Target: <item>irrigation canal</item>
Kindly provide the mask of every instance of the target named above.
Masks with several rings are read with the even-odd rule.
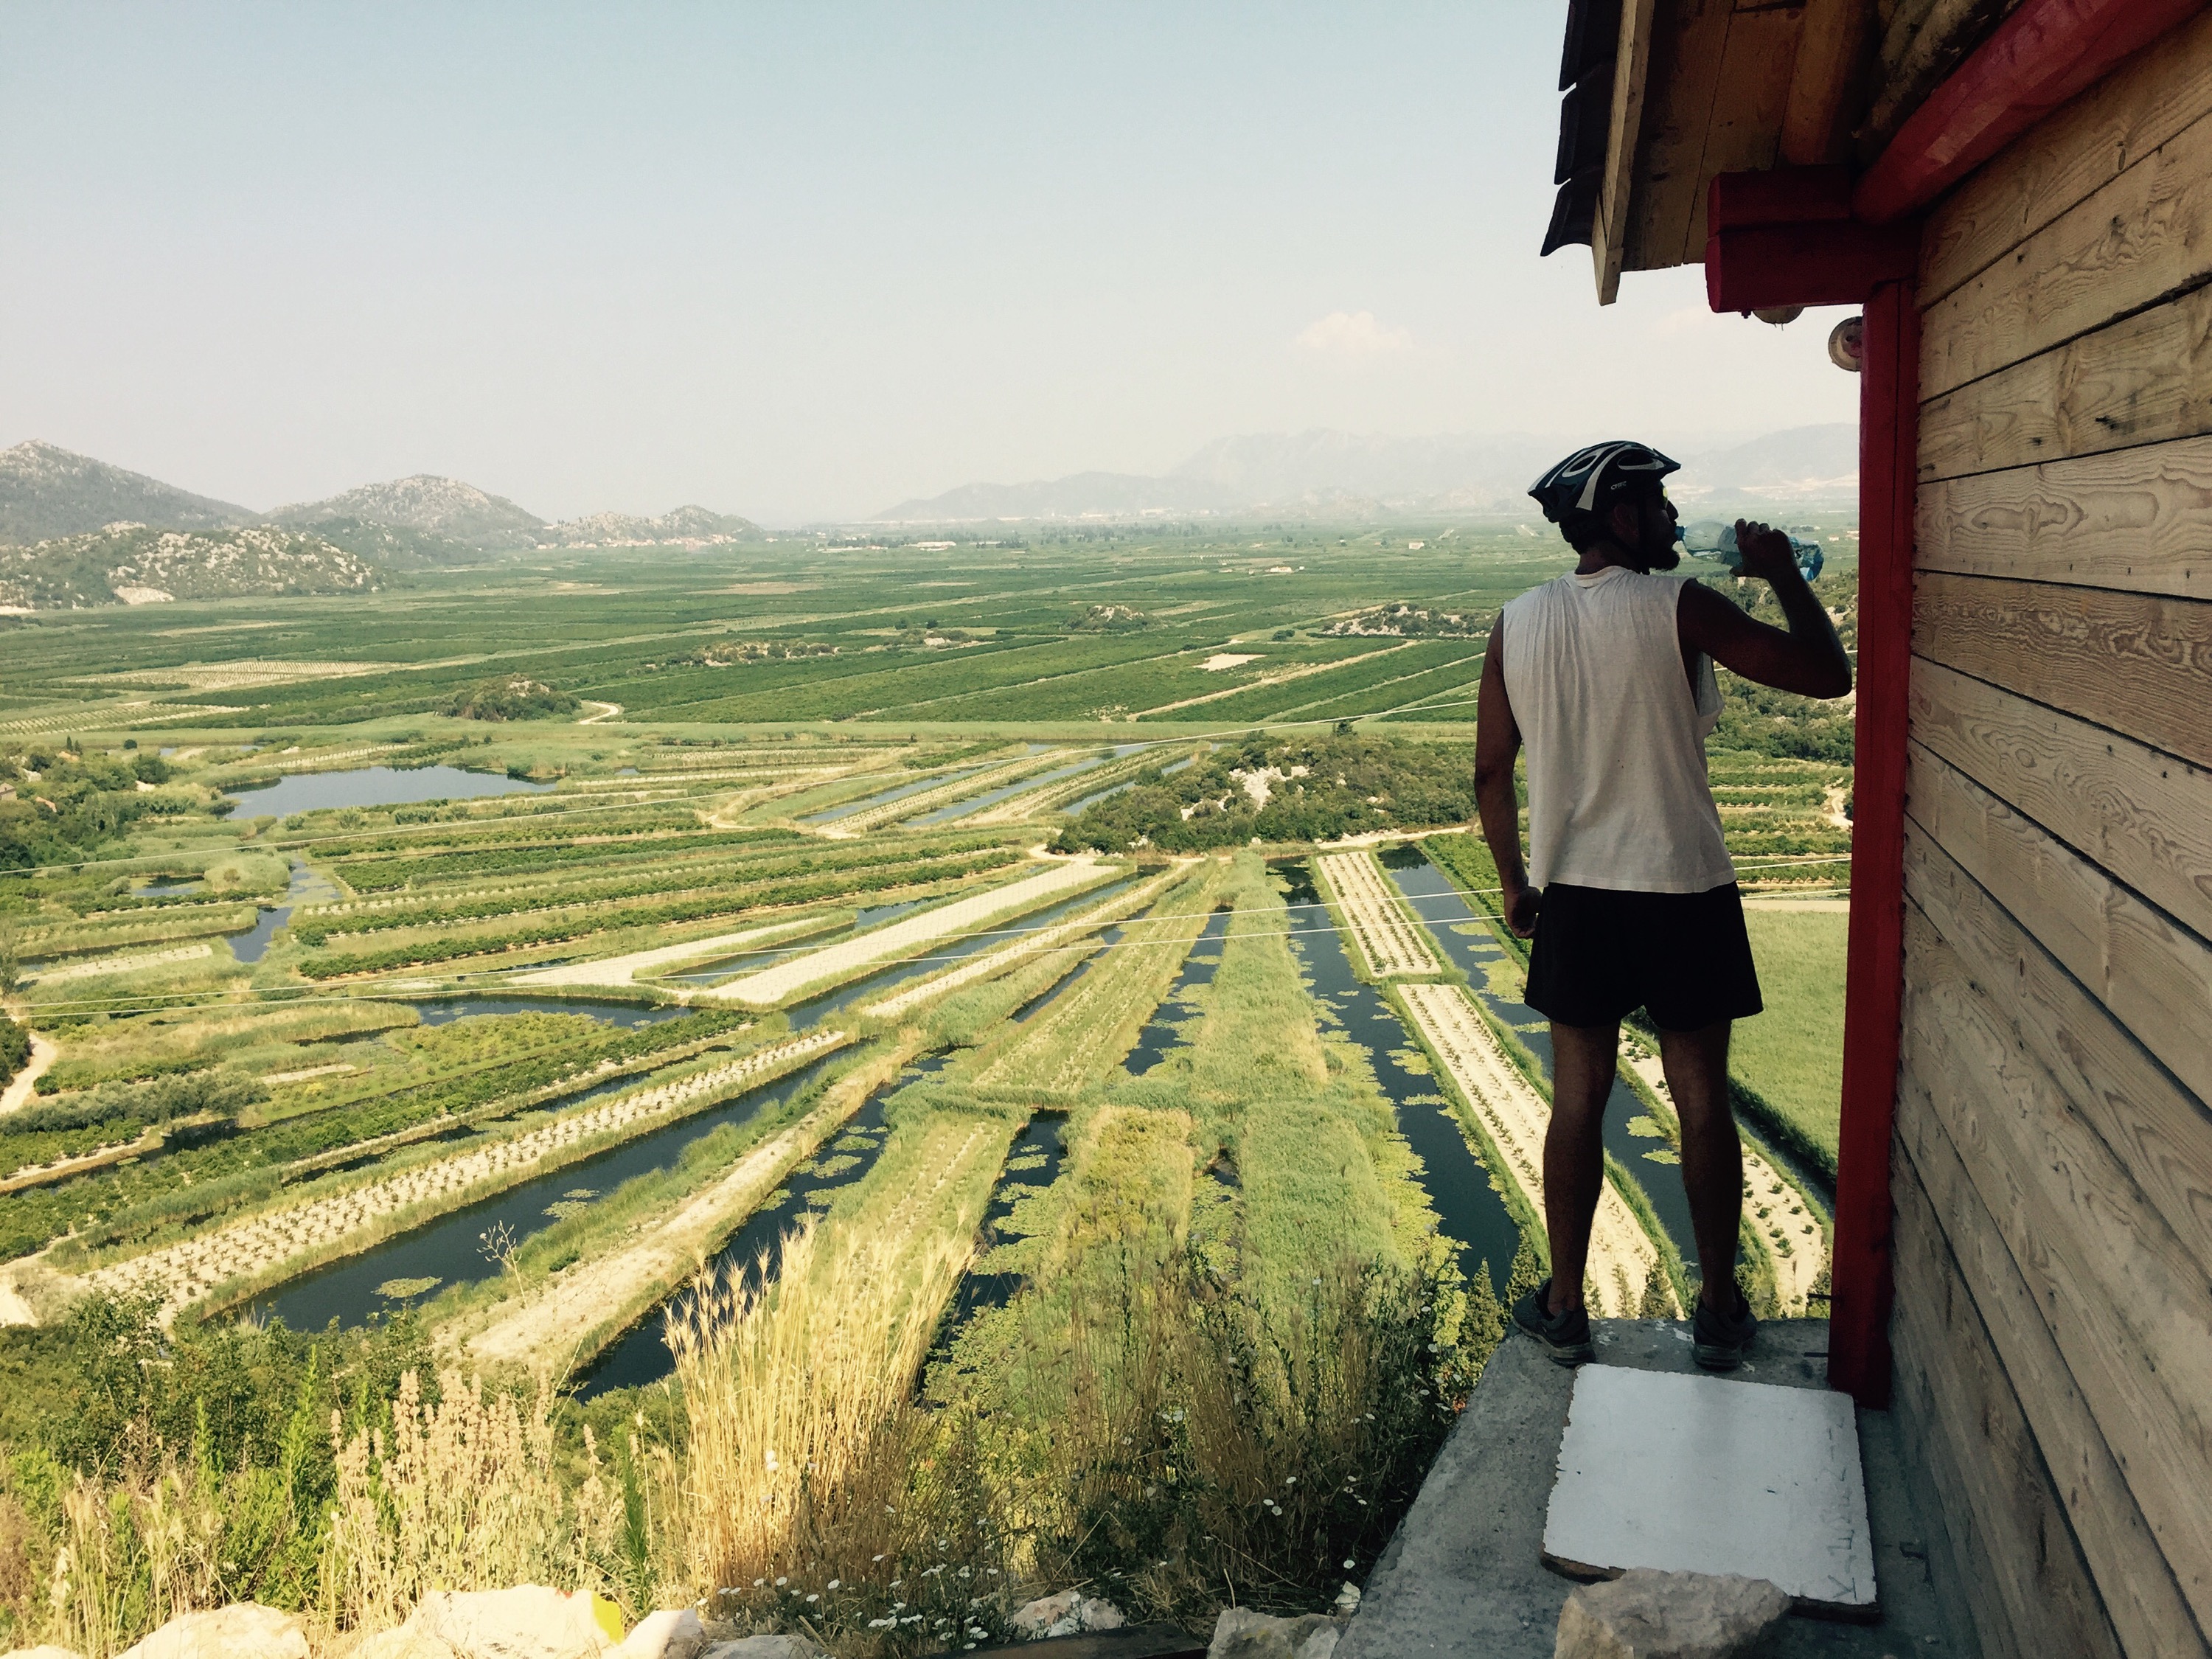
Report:
[[[989,1265],[994,1252],[1020,1235],[1009,1225],[1022,1199],[1044,1194],[1059,1176],[1065,1157],[1064,1115],[1033,1115],[1012,1143],[980,1225],[979,1257],[960,1283],[944,1315],[923,1372],[948,1358],[957,1334],[979,1311],[1006,1307],[1029,1276],[1020,1272],[994,1269]]]
[[[500,1269],[483,1252],[483,1236],[504,1226],[518,1244],[568,1213],[550,1206],[586,1204],[628,1180],[673,1164],[693,1142],[725,1122],[743,1124],[763,1109],[788,1099],[821,1071],[832,1056],[729,1102],[433,1220],[283,1285],[251,1304],[255,1313],[281,1317],[295,1329],[319,1329],[333,1320],[350,1328],[386,1314],[408,1297],[386,1295],[385,1287],[434,1282],[416,1296],[489,1278]],[[880,998],[899,984],[1020,936],[994,930],[934,946],[921,958],[892,965],[787,1010],[791,1030],[802,1032],[854,1005]],[[425,1022],[529,1011],[580,1012],[630,1026],[677,1016],[685,1009],[545,998],[462,997],[419,1003]],[[1133,878],[1069,898],[1019,921],[1022,929],[1048,926],[1073,911],[1096,906],[1132,884]],[[635,1330],[590,1374],[597,1389],[629,1385],[595,1381],[611,1366],[629,1374],[647,1363],[637,1349],[618,1359],[619,1351],[643,1340]],[[649,1083],[645,1075],[613,1079],[559,1102],[563,1110],[599,1095]],[[750,1221],[729,1247],[742,1261],[756,1249]],[[789,1219],[788,1211],[770,1206],[755,1220],[778,1230]],[[658,1315],[647,1322],[651,1346],[665,1359]],[[941,1060],[908,1068],[907,1079],[933,1071]],[[857,1178],[865,1164],[845,1170],[838,1183]],[[446,1143],[459,1151],[471,1137],[464,1133]]]
[[[857,1112],[815,1157],[801,1164],[708,1261],[706,1270],[719,1279],[741,1275],[753,1288],[775,1279],[780,1270],[782,1243],[806,1210],[824,1211],[838,1191],[857,1183],[872,1170],[888,1136],[885,1100],[896,1090],[940,1069],[949,1056],[939,1055],[916,1062],[870,1096]],[[647,1385],[672,1376],[675,1360],[665,1336],[669,1317],[683,1317],[691,1293],[688,1289],[656,1307],[602,1351],[581,1375],[574,1389],[579,1398],[587,1400],[614,1389]]]
[[[1425,1167],[1420,1180],[1446,1237],[1458,1243],[1458,1264],[1469,1284],[1486,1263],[1494,1291],[1502,1291],[1520,1238],[1520,1228],[1443,1097],[1442,1079],[1408,1068],[1399,1055],[1419,1051],[1417,1042],[1376,988],[1358,977],[1304,860],[1276,867],[1286,881],[1292,919],[1290,945],[1306,971],[1312,993],[1338,1016],[1347,1036],[1367,1053],[1379,1086],[1395,1108],[1399,1127]]]
[[[1221,961],[1222,943],[1234,915],[1230,910],[1218,909],[1210,915],[1186,957],[1175,987],[1146,1022],[1122,1067],[1134,1076],[1157,1065],[1180,1040],[1186,1024],[1198,1012],[1187,1000],[1190,991],[1211,984]]]
[[[1466,971],[1476,999],[1534,1054],[1548,1076],[1553,1063],[1548,1020],[1531,1006],[1492,988],[1491,969],[1504,965],[1508,952],[1452,883],[1413,844],[1387,850],[1380,861],[1452,964]],[[1698,1261],[1686,1195],[1676,1169],[1679,1158],[1624,1076],[1617,1074],[1606,1109],[1602,1133],[1607,1151],[1637,1178],[1661,1224],[1677,1246],[1687,1271]]]
[[[741,1125],[807,1087],[836,1056],[833,1054],[716,1107],[536,1177],[301,1277],[252,1303],[252,1313],[282,1319],[295,1330],[319,1330],[332,1321],[350,1328],[388,1314],[403,1302],[493,1277],[501,1269],[484,1249],[485,1236],[504,1228],[516,1245],[543,1230],[627,1181],[675,1164],[692,1143],[725,1124]],[[384,1286],[415,1285],[413,1297],[387,1295]],[[644,1077],[612,1081],[606,1088],[647,1085]],[[580,1094],[561,1103],[565,1107],[587,1097]]]

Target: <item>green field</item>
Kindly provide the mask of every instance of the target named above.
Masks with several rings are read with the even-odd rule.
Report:
[[[1017,1587],[1103,1583],[1130,1611],[1197,1621],[1229,1597],[1303,1610],[1379,1552],[1501,1328],[1490,1284],[1462,1285],[1379,1068],[1303,976],[1275,860],[1334,836],[1456,829],[1470,811],[1473,689],[1496,606],[1565,567],[1563,550],[1506,526],[1407,526],[1357,532],[1275,527],[1054,532],[934,550],[787,540],[680,556],[603,554],[419,575],[376,595],[117,607],[0,619],[0,952],[9,1015],[47,1045],[26,1106],[0,1121],[0,1645],[50,1638],[105,1653],[144,1631],[191,1571],[249,1595],[372,1626],[421,1583],[477,1570],[410,1543],[377,1491],[375,1436],[472,1375],[549,1449],[528,1495],[449,1469],[451,1504],[544,1504],[564,1520],[501,1557],[510,1577],[589,1584],[635,1610],[680,1583],[726,1585],[725,1611],[791,1628],[804,1616],[848,1656],[933,1652],[951,1628],[1000,1634]],[[1714,789],[1748,885],[1819,890],[1844,881],[1849,774],[1833,714],[1746,697],[1713,750]],[[1770,1013],[1742,1028],[1738,1073],[1778,1110],[1832,1143],[1842,916],[1754,914]],[[755,1224],[801,1234],[772,1293],[710,1296],[670,1377],[567,1400],[552,1383],[580,1376]],[[252,1301],[341,1281],[356,1261],[372,1285],[329,1330],[234,1318]],[[376,1265],[492,1204],[523,1206],[426,1267]],[[112,1579],[53,1595],[48,1571],[62,1543],[112,1563]],[[356,792],[370,767],[420,781],[436,766],[438,799],[381,804]],[[149,1552],[147,1517],[187,1511],[207,1560]],[[1491,872],[1475,837],[1429,843],[1478,901]],[[844,1484],[816,1489],[757,1455],[763,1438]],[[1057,1173],[1012,1149],[1043,1123],[1057,1136]],[[979,1232],[997,1291],[963,1308]],[[330,1561],[350,1563],[338,1601],[317,1599]],[[1157,1065],[1124,1065],[1152,1022]]]
[[[1731,1054],[1731,1071],[1833,1158],[1837,1146],[1842,1064],[1846,914],[1753,908],[1747,917],[1766,1009],[1759,1017],[1737,1024]]]

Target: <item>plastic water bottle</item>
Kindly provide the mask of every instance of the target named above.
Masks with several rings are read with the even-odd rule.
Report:
[[[1741,562],[1733,524],[1717,520],[1705,520],[1677,526],[1677,538],[1692,556],[1716,561],[1733,572],[1740,570]],[[1818,577],[1824,566],[1824,551],[1819,544],[1791,538],[1788,538],[1794,559],[1808,582]]]

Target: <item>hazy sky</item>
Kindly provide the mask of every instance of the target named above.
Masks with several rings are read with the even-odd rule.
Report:
[[[1261,431],[1650,433],[1663,442],[1854,417],[1856,383],[1825,361],[1826,313],[1784,330],[1705,313],[1698,269],[1629,276],[1618,307],[1597,308],[1585,250],[1536,258],[1553,194],[1560,0],[1463,0],[1432,5],[111,5],[14,2],[0,10],[0,447],[33,435],[258,508],[418,471],[459,476],[547,516],[700,502],[776,522],[860,514],[967,482],[1168,469],[1212,437]]]

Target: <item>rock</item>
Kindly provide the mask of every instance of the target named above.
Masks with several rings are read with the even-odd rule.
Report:
[[[1100,1599],[1085,1597],[1072,1589],[1026,1603],[1009,1618],[1008,1624],[1018,1637],[1027,1639],[1067,1636],[1088,1631],[1107,1631],[1123,1627],[1127,1619],[1114,1604]]]
[[[42,1644],[35,1647],[14,1650],[4,1656],[0,1656],[0,1659],[82,1659],[82,1656],[71,1650],[68,1650],[53,1644]]]
[[[1339,1620],[1319,1613],[1291,1618],[1273,1617],[1245,1608],[1230,1608],[1219,1614],[1208,1651],[1208,1659],[1328,1659],[1336,1648],[1344,1626]]]
[[[607,1659],[695,1659],[708,1644],[707,1632],[696,1613],[690,1609],[659,1610],[647,1614],[609,1655]]]
[[[1553,1659],[1739,1659],[1759,1650],[1758,1644],[1786,1617],[1792,1603],[1789,1594],[1767,1580],[1632,1568],[1615,1580],[1578,1587],[1568,1596],[1559,1621]]]
[[[829,1659],[822,1649],[804,1637],[783,1634],[754,1636],[731,1641],[717,1643],[703,1650],[698,1659]]]
[[[121,1659],[307,1659],[308,1649],[301,1617],[251,1602],[185,1614],[173,1620],[126,1650]]]
[[[567,1593],[540,1586],[526,1585],[498,1591],[471,1592],[434,1591],[425,1596],[403,1626],[363,1644],[355,1659],[599,1659],[612,1644],[595,1614],[592,1596],[586,1591]]]

